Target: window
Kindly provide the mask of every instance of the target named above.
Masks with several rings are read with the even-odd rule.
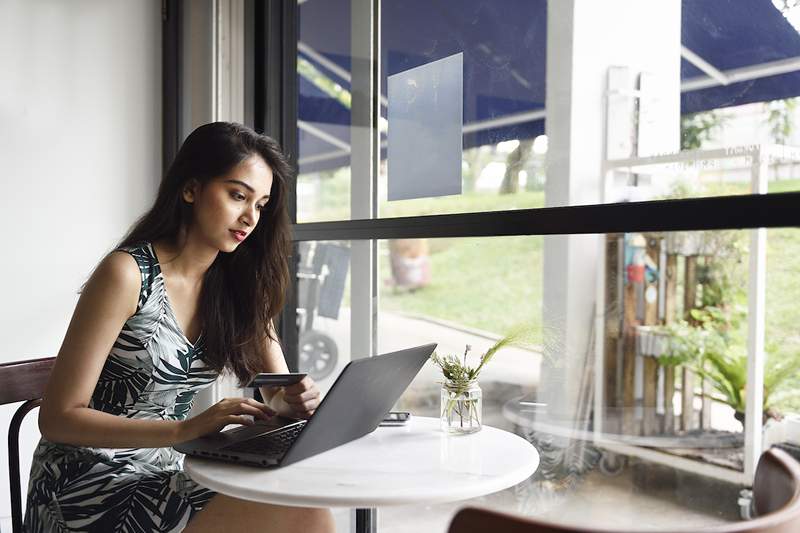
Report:
[[[793,178],[798,158],[795,101],[800,89],[791,61],[800,56],[800,39],[782,2],[726,11],[697,0],[643,7],[633,1],[620,12],[603,3],[492,2],[307,0],[297,7],[298,35],[286,34],[284,45],[298,68],[284,78],[285,104],[298,110],[296,125],[298,175],[295,233],[300,301],[286,310],[285,323],[296,324],[298,363],[307,364],[316,349],[324,386],[346,360],[432,340],[446,353],[460,353],[468,343],[478,353],[519,321],[534,329],[539,348],[499,354],[483,379],[486,422],[519,432],[561,460],[539,471],[527,485],[489,499],[497,507],[559,518],[559,502],[580,500],[590,494],[615,494],[614,505],[630,504],[619,516],[637,516],[657,486],[674,488],[661,507],[665,527],[678,517],[706,526],[709,515],[731,518],[738,485],[749,483],[762,445],[772,437],[757,420],[766,405],[742,383],[762,373],[768,381],[784,371],[783,391],[797,387],[796,283],[798,180]],[[393,133],[387,88],[389,77],[458,54],[463,54],[461,194],[389,202],[387,158]],[[415,413],[437,416],[437,375],[432,365],[420,374],[400,402]],[[329,277],[335,305],[321,313],[323,297],[308,299],[308,269],[332,252],[337,259],[317,274]],[[797,400],[782,393],[770,399],[787,414],[800,410]],[[732,495],[725,509],[697,495],[709,492]],[[456,506],[442,506],[436,511],[414,513],[435,523]],[[598,497],[586,505],[601,510],[609,503]],[[394,524],[398,516],[387,512],[382,519]],[[336,364],[326,362],[335,344]]]

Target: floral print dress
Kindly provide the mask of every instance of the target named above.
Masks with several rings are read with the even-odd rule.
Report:
[[[24,530],[32,532],[59,532],[63,531],[112,532],[180,531],[192,516],[206,504],[215,493],[196,484],[182,471],[183,455],[171,448],[140,448],[120,449],[83,447],[54,443],[42,438],[34,453],[29,485]],[[163,276],[152,243],[143,244],[119,249],[131,254],[139,265],[142,282],[136,313],[126,321],[105,363],[89,404],[93,409],[128,418],[163,420],[184,420],[191,408],[195,394],[215,381],[219,375],[202,361],[203,333],[193,345],[183,333],[167,298]]]

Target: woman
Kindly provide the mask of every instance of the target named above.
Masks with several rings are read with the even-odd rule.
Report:
[[[329,510],[294,508],[253,503],[214,493],[195,484],[182,470],[182,456],[170,446],[234,424],[249,424],[277,413],[300,418],[311,416],[319,403],[319,390],[310,377],[291,387],[261,390],[266,403],[246,398],[226,398],[193,418],[186,419],[196,392],[212,384],[223,371],[234,373],[242,385],[258,372],[288,372],[272,321],[281,309],[288,280],[289,225],[286,204],[290,168],[276,142],[241,125],[219,122],[198,127],[186,140],[160,186],[155,203],[113,251],[100,262],[83,289],[45,391],[39,417],[42,439],[34,454],[24,528],[29,531],[181,531],[334,531]]]

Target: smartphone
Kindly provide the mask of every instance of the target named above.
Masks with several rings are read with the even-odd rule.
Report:
[[[301,381],[307,374],[305,373],[258,373],[246,387],[275,386],[286,386],[295,384]]]
[[[406,424],[409,420],[412,415],[408,412],[389,412],[383,420],[378,426],[400,426]]]

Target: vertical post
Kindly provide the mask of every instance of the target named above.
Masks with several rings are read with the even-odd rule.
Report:
[[[643,360],[643,435],[652,435],[657,433],[660,423],[656,412],[658,404],[657,396],[658,392],[659,368],[658,359],[653,355],[651,346],[645,348]],[[643,325],[652,326],[658,323],[659,317],[659,289],[661,285],[661,276],[654,282],[649,282],[646,275],[643,281],[644,295],[644,316]],[[662,247],[661,241],[648,234],[646,253],[654,263],[659,264],[659,274],[663,271],[660,260]]]
[[[666,126],[659,129],[659,139],[653,143],[659,151],[671,151],[677,148],[679,123],[680,49],[680,2],[670,2],[645,5],[634,0],[623,0],[618,10],[608,10],[602,3],[580,0],[565,0],[548,3],[547,16],[546,107],[547,111],[546,129],[549,145],[547,156],[548,176],[545,185],[545,203],[548,207],[597,203],[610,198],[601,178],[605,171],[603,160],[610,157],[606,147],[624,143],[624,138],[608,139],[590,135],[591,131],[606,131],[606,103],[609,68],[621,64],[639,72],[644,65],[659,76],[659,104],[657,111]],[[591,332],[596,324],[597,302],[598,240],[604,240],[596,234],[545,236],[543,248],[543,268],[545,283],[543,289],[543,324],[558,337],[546,349],[539,395],[548,405],[548,415],[564,420],[576,420],[584,399],[579,388],[584,371]],[[656,49],[630,46],[630,42],[643,42],[655,38],[669,45]],[[602,32],[599,28],[614,24],[615,32]],[[626,17],[620,18],[618,12],[624,10]]]
[[[659,367],[658,367],[657,358],[651,355],[646,355],[642,357],[644,366],[643,373],[644,388],[643,397],[643,422],[642,433],[647,436],[658,433],[658,419],[656,415],[658,385],[657,387]]]
[[[250,120],[255,131],[266,134],[276,139],[295,168],[299,153],[297,126],[298,111],[297,106],[298,85],[297,76],[298,7],[296,2],[273,0],[255,2],[248,0],[245,4],[245,39],[248,44],[245,50],[245,100],[242,112],[246,120]],[[297,326],[298,293],[296,278],[299,261],[297,243],[294,243],[290,260],[290,274],[292,281],[280,319],[276,325],[289,369],[297,369],[299,360],[299,332]],[[288,185],[287,205],[291,224],[297,224],[296,181],[295,176]]]
[[[701,377],[701,395],[702,393],[700,424],[700,429],[711,429],[711,415],[712,403],[711,396],[712,386],[710,380],[705,377]],[[709,259],[708,256],[704,256],[704,264],[708,264]],[[708,365],[704,365],[704,370],[708,371]]]
[[[675,391],[675,367],[671,366],[667,366],[664,370],[664,416],[663,429],[664,433],[669,434],[674,433],[675,425],[674,418],[673,399]]]
[[[378,510],[375,508],[359,508],[352,511],[351,524],[353,524],[352,530],[356,533],[377,533],[377,518]]]
[[[681,430],[686,431],[691,430],[693,425],[694,383],[694,373],[685,367],[682,370],[682,399]],[[685,261],[684,306],[684,313],[687,318],[691,310],[695,308],[696,304],[696,256],[686,256]]]
[[[673,253],[667,253],[666,258],[666,266],[665,270],[661,275],[665,277],[664,310],[664,323],[669,324],[674,321],[676,314],[677,282],[677,254]],[[673,402],[675,391],[675,368],[671,366],[666,368],[665,373],[664,401],[665,407],[664,429],[666,433],[673,433],[675,429],[675,424]]]
[[[622,376],[622,430],[624,435],[639,435],[640,429],[636,419],[636,399],[635,390],[636,360],[637,356],[635,348],[636,344],[635,329],[636,320],[635,316],[636,312],[635,288],[634,283],[630,282],[625,285],[623,305],[624,313],[623,329],[621,340],[623,347]]]
[[[182,0],[164,0],[162,7],[162,75],[163,109],[162,141],[163,153],[163,170],[165,174],[177,153],[182,137],[180,130],[181,118],[181,80],[180,75],[182,71]]]
[[[352,90],[351,125],[351,219],[370,219],[376,216],[376,188],[377,170],[380,156],[378,122],[379,113],[378,62],[379,2],[375,0],[351,0],[351,84]],[[371,356],[375,354],[376,337],[375,333],[377,307],[376,303],[377,289],[376,275],[377,261],[375,240],[351,242],[352,263],[351,280],[351,351],[354,356]]]
[[[608,291],[607,272],[615,270],[607,267],[607,254],[615,236],[610,235],[598,240],[598,264],[600,271],[597,276],[596,288],[595,322],[594,329],[595,333],[594,394],[593,405],[594,403],[593,420],[595,431],[602,434],[603,428],[603,414],[611,403],[609,396],[614,394],[607,388],[610,360],[608,356],[612,343],[606,325],[609,315],[607,311],[608,305],[606,296]]]
[[[766,228],[758,228],[750,231],[749,281],[748,286],[748,351],[746,397],[744,473],[747,480],[752,481],[762,449],[763,386],[764,376],[764,361],[766,266]],[[767,146],[760,145],[754,155],[751,168],[752,176],[751,186],[753,194],[767,194],[767,176],[770,153]]]

